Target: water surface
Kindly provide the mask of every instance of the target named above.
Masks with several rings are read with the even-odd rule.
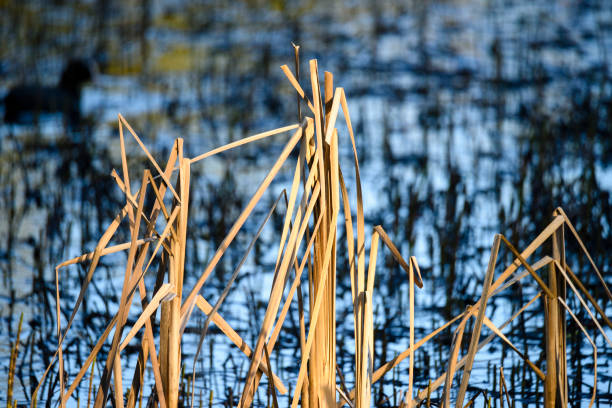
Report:
[[[124,200],[109,173],[120,166],[117,112],[124,115],[159,160],[164,162],[174,137],[184,137],[186,154],[191,157],[223,143],[296,121],[295,95],[278,66],[293,63],[292,41],[301,45],[302,75],[310,58],[318,58],[320,69],[333,72],[336,85],[345,88],[356,132],[364,186],[367,225],[382,224],[405,256],[416,255],[426,283],[417,296],[417,339],[478,299],[494,233],[501,232],[518,248],[524,248],[551,219],[554,208],[562,205],[582,236],[607,281],[611,282],[612,90],[609,55],[612,51],[612,5],[610,1],[531,2],[527,1],[358,1],[335,3],[278,1],[145,1],[90,1],[82,4],[32,1],[1,3],[0,91],[23,81],[53,85],[69,57],[91,58],[99,68],[92,83],[84,89],[81,103],[84,119],[79,129],[67,128],[60,114],[41,118],[38,124],[0,127],[0,224],[1,314],[0,366],[7,373],[10,342],[14,340],[19,314],[25,313],[15,393],[20,403],[26,403],[56,344],[54,264],[90,250]],[[186,280],[193,283],[282,148],[284,135],[194,165]],[[280,215],[263,235],[220,313],[253,345],[265,310],[281,221]],[[118,301],[125,257],[118,255],[103,260],[66,346],[68,374],[74,376]],[[407,278],[385,251],[379,261],[375,310],[377,367],[408,346]],[[212,388],[214,405],[222,405],[238,393],[249,362],[215,329],[205,344],[196,385],[205,402]],[[503,365],[513,400],[522,406],[535,406],[541,399],[541,384],[497,341],[476,360],[470,395],[481,389],[495,396],[498,367]],[[202,293],[213,304],[265,213],[282,187],[289,187],[293,163],[289,163]],[[591,347],[584,337],[572,335],[568,343],[571,401],[588,401],[593,385]],[[339,264],[338,363],[348,382],[352,383],[350,287],[345,262]],[[541,303],[505,330],[511,339],[543,368]],[[422,387],[445,370],[450,334],[415,354],[418,386]],[[290,317],[272,362],[286,385],[296,378],[297,320]],[[490,317],[499,324],[535,293],[535,284],[527,281],[491,301]],[[598,400],[603,406],[612,402],[611,351],[591,323],[587,328],[598,344]],[[378,406],[394,405],[407,382],[408,361],[375,386],[373,395]],[[611,306],[574,242],[568,241],[568,261],[610,315]],[[87,269],[73,267],[63,270],[60,281],[63,317],[67,318]],[[134,143],[128,149],[134,178],[148,164]],[[341,163],[350,176],[350,152],[346,132],[341,131]],[[183,348],[190,373],[196,337],[186,337]],[[589,319],[573,297],[569,303],[583,323]],[[44,388],[41,403],[58,396]],[[83,405],[87,382],[77,393]],[[115,242],[127,241],[127,226]],[[194,318],[193,329],[204,322],[201,316]],[[577,326],[568,321],[568,332],[577,333]],[[256,404],[267,404],[263,390]],[[511,261],[506,250],[498,263]]]

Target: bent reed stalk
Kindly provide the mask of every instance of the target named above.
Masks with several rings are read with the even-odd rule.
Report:
[[[144,395],[144,372],[151,369],[155,383],[149,401],[163,408],[194,405],[194,384],[190,390],[181,388],[182,344],[193,312],[207,316],[198,349],[205,339],[207,326],[213,322],[250,361],[240,394],[239,408],[252,406],[262,376],[269,377],[267,391],[275,407],[280,405],[279,395],[290,393],[291,407],[326,408],[341,407],[370,408],[373,385],[408,357],[408,388],[398,393],[401,407],[430,406],[432,392],[443,386],[442,405],[450,408],[454,375],[462,376],[453,402],[462,408],[477,352],[498,337],[539,377],[546,408],[568,403],[566,359],[566,311],[576,319],[566,300],[568,284],[606,340],[611,343],[581,294],[593,305],[609,328],[612,323],[568,266],[565,256],[566,227],[588,258],[610,301],[612,297],[602,276],[566,214],[560,208],[554,211],[552,222],[520,253],[503,235],[495,235],[479,301],[420,340],[415,340],[415,300],[427,277],[422,276],[415,256],[404,257],[380,225],[372,229],[368,255],[366,249],[366,230],[360,172],[356,141],[344,89],[334,86],[333,74],[325,71],[323,92],[320,86],[317,60],[310,60],[309,95],[287,65],[280,67],[297,93],[299,123],[254,135],[191,158],[184,156],[183,139],[176,139],[163,169],[122,115],[118,117],[122,169],[120,175],[113,170],[113,176],[127,202],[104,232],[94,250],[59,264],[57,269],[89,261],[89,267],[78,298],[65,327],[59,327],[60,306],[58,301],[58,349],[34,391],[31,406],[36,406],[36,395],[59,360],[60,378],[65,370],[63,348],[76,314],[102,257],[121,251],[128,251],[119,307],[77,374],[67,373],[65,390],[63,379],[56,399],[65,406],[90,370],[88,401],[89,406],[94,362],[112,331],[113,337],[93,398],[95,408],[103,408],[111,397],[116,408],[134,408]],[[191,166],[219,153],[286,132],[292,132],[277,159],[193,286],[186,288],[184,279],[190,199]],[[200,291],[288,159],[296,163],[288,195],[284,194],[286,206],[270,295],[255,344],[249,345],[220,314],[220,307],[249,252],[276,206],[277,200],[255,236],[220,299],[209,304]],[[406,274],[409,285],[410,329],[407,349],[376,369],[374,365],[374,327],[373,310],[377,257],[381,240]],[[354,390],[349,390],[341,375],[342,389],[337,384],[336,343],[337,251],[346,251],[348,256],[354,328]],[[536,366],[502,333],[505,328],[540,298],[544,299],[546,331],[545,369]],[[447,370],[421,390],[415,385],[414,360],[419,349],[454,324],[454,337],[448,353]],[[296,312],[300,323],[299,372],[290,388],[273,371],[274,350],[287,315]],[[502,325],[497,327],[486,315],[489,299],[529,276],[539,292]],[[126,129],[147,157],[151,170],[144,170],[139,188],[132,193],[124,133]],[[138,362],[130,384],[124,384],[122,362],[128,343],[139,340]],[[347,186],[339,157],[339,144],[349,142],[352,150],[353,185]],[[129,221],[130,242],[108,246],[126,216]],[[508,249],[514,258],[495,280],[499,250]],[[137,291],[143,308],[134,324],[127,328],[127,316],[136,306],[134,300]],[[552,240],[552,254],[528,264],[529,257]],[[143,276],[156,273],[156,287],[147,288]],[[347,242],[339,242],[338,223],[344,221]],[[503,372],[499,371],[505,400],[510,403]],[[593,346],[595,362],[598,350],[583,325],[579,327]],[[460,356],[464,337],[470,336],[466,355]],[[146,197],[154,199],[152,209],[145,214]],[[493,333],[481,340],[483,324]],[[301,101],[310,112],[302,120]],[[547,279],[537,272],[548,266]],[[296,69],[299,74],[299,57],[296,45]],[[154,261],[159,265],[156,272],[149,270]],[[339,128],[340,109],[345,121]],[[295,149],[299,152],[295,159],[289,157]],[[596,397],[596,382],[590,406]],[[298,305],[292,303],[297,292]],[[477,394],[467,404],[474,404]]]

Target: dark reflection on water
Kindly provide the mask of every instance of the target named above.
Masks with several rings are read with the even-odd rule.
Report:
[[[369,225],[382,224],[405,255],[417,255],[427,287],[417,294],[417,339],[478,299],[493,233],[500,232],[521,249],[549,222],[555,206],[563,206],[610,284],[612,205],[612,82],[608,57],[612,50],[612,2],[570,1],[554,4],[525,1],[360,1],[336,3],[309,1],[188,2],[94,1],[83,4],[39,1],[1,2],[0,86],[5,93],[20,81],[54,85],[69,58],[88,58],[99,67],[93,81],[82,91],[80,127],[66,126],[62,115],[41,116],[35,125],[2,126],[0,144],[0,224],[1,312],[0,365],[5,372],[20,313],[26,314],[15,389],[20,402],[26,402],[56,346],[54,264],[90,249],[124,200],[108,173],[120,165],[115,113],[122,112],[158,158],[164,161],[173,138],[183,136],[189,157],[236,138],[296,121],[295,98],[278,65],[292,63],[291,40],[302,45],[302,61],[317,57],[322,68],[334,72],[336,84],[345,87],[357,133],[364,180],[366,219]],[[282,136],[194,166],[187,272],[191,281],[199,274],[282,146]],[[282,217],[278,216],[255,250],[221,313],[253,345],[265,310],[266,284],[260,276],[269,274]],[[377,272],[375,368],[408,346],[407,278],[384,251]],[[122,255],[104,258],[65,350],[69,374],[74,375],[118,302]],[[238,396],[248,363],[221,334],[208,337],[196,387],[205,402],[212,388],[216,405]],[[503,364],[512,399],[526,406],[542,399],[540,382],[499,342],[476,360],[471,391],[496,392],[498,367]],[[569,321],[568,357],[571,400],[587,402],[593,385],[591,347]],[[350,290],[345,258],[339,264],[338,363],[348,382],[352,382]],[[543,368],[541,304],[505,330],[511,339]],[[261,207],[202,292],[213,303],[239,259],[266,208]],[[416,379],[422,388],[445,369],[451,333],[445,333],[440,340],[416,353]],[[286,385],[297,373],[298,325],[294,315],[288,320],[273,362]],[[490,312],[495,322],[507,319],[535,290],[528,281],[492,300]],[[374,386],[377,406],[394,405],[407,380],[407,362]],[[598,334],[598,400],[605,405],[611,402],[610,349]],[[62,316],[67,319],[86,269],[73,267],[61,272]],[[612,309],[576,245],[570,244],[567,257],[604,308]],[[133,145],[130,164],[135,175],[147,162]],[[187,336],[183,347],[188,372],[196,339]],[[42,389],[41,402],[57,396],[56,386]],[[589,319],[572,299],[571,305],[583,323]],[[274,188],[288,185],[288,170]],[[125,227],[114,242],[128,240]],[[192,330],[204,321],[196,316]],[[500,264],[511,260],[504,251]],[[256,404],[266,404],[263,392]],[[85,384],[78,395],[86,399]]]

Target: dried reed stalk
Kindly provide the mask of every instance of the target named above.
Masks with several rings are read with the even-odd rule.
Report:
[[[465,366],[464,369],[460,387],[456,401],[456,407],[463,407],[463,403],[468,384],[471,371],[475,356],[480,334],[485,316],[485,312],[488,299],[489,291],[496,265],[497,257],[501,242],[501,237],[496,235],[493,244],[483,287],[481,297],[479,302],[481,306],[478,310],[478,314],[473,329]]]
[[[112,388],[115,408],[132,408],[143,398],[144,374],[150,360],[156,388],[151,398],[163,408],[177,408],[180,396],[191,392],[193,406],[196,367],[194,362],[191,381],[181,389],[181,345],[194,306],[208,316],[197,349],[203,344],[209,324],[214,323],[250,361],[239,404],[243,408],[251,407],[263,373],[268,377],[268,393],[275,408],[279,406],[278,395],[288,391],[271,369],[274,349],[297,292],[300,339],[299,371],[291,400],[291,407],[319,408],[339,407],[346,403],[355,408],[370,408],[373,384],[405,359],[409,358],[408,388],[401,397],[401,406],[414,407],[426,400],[429,407],[431,393],[444,384],[443,405],[448,408],[455,372],[464,369],[455,405],[462,407],[468,389],[470,373],[478,352],[496,337],[508,345],[544,383],[545,407],[568,403],[566,348],[566,310],[577,323],[594,348],[595,376],[597,368],[597,347],[566,303],[568,285],[608,343],[612,344],[581,295],[585,296],[610,328],[612,323],[567,264],[565,253],[565,225],[586,255],[611,301],[612,295],[580,237],[562,209],[556,209],[551,223],[520,253],[502,234],[495,237],[479,301],[416,343],[415,287],[424,287],[416,258],[410,256],[407,263],[381,225],[372,228],[367,271],[364,209],[356,143],[344,89],[334,86],[333,74],[325,71],[322,92],[316,59],[309,62],[311,94],[307,95],[299,82],[299,47],[294,46],[296,75],[286,66],[280,67],[297,93],[298,123],[251,136],[193,157],[184,157],[183,139],[177,139],[163,170],[123,116],[118,118],[122,174],[111,173],[127,202],[101,236],[94,250],[59,264],[56,269],[57,350],[35,389],[31,406],[35,407],[36,395],[55,362],[59,360],[60,406],[66,405],[91,365],[93,382],[93,363],[110,334],[114,332],[96,393],[94,407],[103,408]],[[193,286],[185,289],[184,281],[189,211],[191,165],[225,151],[293,130],[282,151]],[[284,192],[286,207],[274,270],[274,277],[263,321],[252,349],[218,312],[251,249],[276,206],[279,196],[213,308],[199,292],[290,156],[299,144],[299,152],[288,197]],[[116,312],[68,388],[64,390],[63,344],[102,256],[127,250],[127,255],[119,304]],[[409,348],[374,371],[374,315],[376,264],[381,240],[407,275],[409,288]],[[349,392],[336,362],[336,305],[337,253],[345,247],[338,240],[337,224],[343,212],[353,309],[355,353],[355,389]],[[505,336],[502,330],[540,297],[544,297],[546,330],[546,374]],[[456,322],[447,371],[414,396],[415,351]],[[501,326],[495,326],[485,314],[489,299],[528,276],[540,291]],[[83,262],[91,262],[66,328],[60,327],[59,269]],[[155,174],[145,169],[139,187],[132,195],[124,127],[139,146]],[[354,189],[347,189],[338,152],[342,142],[337,125],[341,109],[353,153]],[[136,337],[139,341],[137,365],[124,401],[122,358],[128,344]],[[493,277],[501,243],[513,254],[513,260],[494,281]],[[108,246],[125,217],[129,222],[130,241]],[[471,317],[476,317],[467,354],[459,359],[463,334]],[[526,260],[550,239],[553,253],[530,265]],[[135,323],[126,327],[136,290],[138,290],[142,308]],[[147,289],[143,278],[155,261],[159,261],[154,289]],[[155,198],[151,213],[144,214],[146,194]],[[303,301],[302,275],[307,275],[308,301]],[[307,106],[313,116],[302,119],[301,102]],[[485,340],[480,339],[483,324],[493,332]],[[537,272],[548,266],[548,278],[544,280]],[[502,370],[500,384],[509,403]],[[156,230],[160,213],[163,230]],[[152,335],[159,324],[159,340]],[[156,317],[158,308],[162,310],[159,323]],[[467,404],[473,405],[478,393]],[[348,192],[355,190],[354,201]],[[591,406],[597,393],[594,388]]]

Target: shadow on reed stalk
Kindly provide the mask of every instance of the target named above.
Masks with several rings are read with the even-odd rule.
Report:
[[[308,96],[287,65],[281,68],[298,94],[298,123],[251,136],[192,158],[184,157],[183,139],[176,139],[165,166],[158,163],[123,116],[118,115],[122,166],[120,173],[113,171],[112,176],[125,195],[125,203],[98,242],[94,251],[61,263],[56,269],[87,261],[90,265],[66,327],[60,327],[59,290],[57,294],[58,349],[35,391],[35,395],[59,360],[59,401],[62,408],[71,399],[111,333],[110,348],[95,387],[94,408],[103,408],[111,397],[116,408],[134,408],[144,393],[144,372],[151,369],[155,383],[148,399],[163,408],[194,404],[194,381],[181,381],[182,341],[193,312],[208,315],[199,337],[198,353],[211,322],[215,324],[250,361],[238,402],[240,408],[251,407],[263,375],[269,378],[268,392],[275,407],[279,405],[277,394],[288,394],[287,386],[274,374],[270,361],[288,312],[298,313],[300,332],[299,372],[292,390],[291,407],[340,407],[346,404],[356,408],[369,408],[373,384],[408,357],[409,363],[408,389],[400,393],[401,407],[430,406],[432,393],[443,386],[441,405],[450,406],[454,374],[462,372],[454,404],[462,408],[477,352],[496,337],[508,345],[541,380],[546,408],[567,404],[566,337],[566,310],[575,319],[566,302],[567,286],[587,311],[608,343],[612,344],[582,297],[587,299],[610,328],[612,324],[565,262],[565,232],[567,228],[587,257],[611,300],[612,294],[565,213],[557,208],[549,225],[521,253],[502,235],[495,236],[480,300],[420,340],[415,340],[415,288],[424,285],[415,257],[404,258],[380,225],[372,229],[368,264],[366,269],[366,229],[357,149],[344,89],[334,86],[332,74],[326,71],[321,91],[316,59],[309,62],[311,92]],[[191,167],[216,154],[274,135],[292,132],[284,148],[193,286],[184,287],[184,273]],[[286,206],[271,291],[255,344],[249,345],[218,312],[255,241],[283,196]],[[128,251],[119,307],[77,374],[72,373],[64,380],[63,344],[102,256],[121,251]],[[374,370],[373,298],[378,247],[381,240],[408,275],[410,306],[409,348]],[[280,195],[265,218],[214,307],[200,293],[215,268],[293,151],[299,150],[289,192]],[[336,340],[336,304],[337,252],[346,250],[348,255],[354,326],[354,389],[349,391],[341,375],[341,387],[337,383]],[[537,366],[504,335],[502,330],[539,298],[545,304],[546,372]],[[455,326],[446,372],[415,393],[414,353],[443,330]],[[539,292],[499,328],[486,315],[487,304],[494,295],[529,276]],[[151,170],[144,170],[138,189],[133,191],[127,160],[124,133],[126,129],[148,158]],[[345,125],[353,155],[354,185],[347,188],[339,160],[338,114],[342,110]],[[138,360],[134,373],[127,378],[121,363],[125,347],[136,337],[139,342]],[[494,279],[499,250],[504,245],[515,259]],[[122,244],[108,246],[125,218],[129,221],[130,240]],[[527,259],[547,241],[552,241],[552,254],[528,264]],[[136,322],[128,328],[127,319],[137,292],[142,309]],[[473,317],[467,353],[460,358],[464,336]],[[338,223],[344,221],[347,242],[338,241]],[[156,275],[154,287],[147,288],[143,278],[147,273]],[[301,120],[300,104],[306,104],[310,115]],[[595,365],[598,351],[583,326],[579,326],[593,346]],[[483,324],[493,333],[481,340]],[[308,281],[306,303],[301,283]],[[155,200],[147,211],[146,197]],[[298,306],[290,309],[297,292]],[[596,396],[596,380],[591,403]],[[472,405],[478,393],[467,402]],[[296,67],[299,62],[296,46]]]

